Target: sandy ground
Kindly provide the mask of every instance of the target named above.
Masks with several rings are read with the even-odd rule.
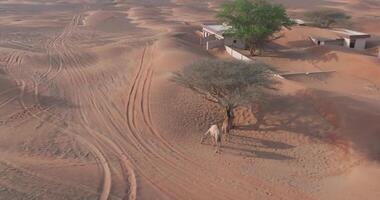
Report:
[[[237,127],[228,143],[223,143],[221,155],[215,154],[211,144],[199,145],[199,139],[211,124],[220,122],[222,118],[221,110],[189,91],[169,81],[172,72],[200,58],[211,57],[232,59],[222,51],[207,52],[197,44],[199,40],[194,32],[201,22],[212,20],[220,1],[186,0],[103,0],[35,1],[7,0],[0,2],[0,199],[243,199],[297,199],[350,200],[363,199],[374,200],[379,198],[380,158],[380,61],[368,52],[359,52],[336,48],[315,47],[306,40],[308,35],[320,33],[318,29],[299,27],[283,32],[284,37],[268,45],[264,56],[257,59],[272,64],[283,72],[335,71],[334,73],[315,76],[291,76],[281,84],[279,91],[269,94],[265,104],[237,108]],[[314,0],[287,0],[281,2],[287,5],[292,16],[300,16],[309,6],[342,8],[354,16],[353,27],[370,33],[377,37],[380,33],[380,29],[375,23],[379,16],[380,3],[373,0],[320,1]]]

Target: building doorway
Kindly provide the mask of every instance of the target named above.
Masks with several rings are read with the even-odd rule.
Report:
[[[349,48],[350,47],[351,48],[355,48],[355,45],[356,41],[354,40],[350,40]]]

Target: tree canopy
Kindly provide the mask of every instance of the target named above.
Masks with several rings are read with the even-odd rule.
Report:
[[[338,10],[327,9],[325,10],[318,10],[305,13],[306,18],[312,25],[323,28],[329,28],[333,26],[345,26],[349,24],[349,21],[352,17]]]
[[[235,0],[237,1],[227,2],[222,5],[222,10],[216,16],[231,27],[226,33],[230,35],[241,39],[247,42],[251,55],[254,55],[256,50],[261,50],[264,44],[273,38],[274,34],[280,31],[284,26],[288,28],[294,24],[288,16],[284,7],[279,4],[273,4],[263,0]]]
[[[275,69],[267,64],[257,62],[229,61],[214,60],[208,59],[206,60],[202,60],[186,66],[180,71],[174,73],[172,79],[175,82],[184,87],[188,88],[204,97],[207,100],[216,103],[225,109],[227,118],[231,117],[234,108],[245,103],[250,102],[254,99],[260,97],[264,89],[274,89],[274,85],[278,82],[273,77]]]

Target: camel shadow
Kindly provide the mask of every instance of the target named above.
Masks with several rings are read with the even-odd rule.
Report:
[[[262,148],[271,149],[290,149],[296,147],[282,142],[268,140],[264,139],[260,139],[252,137],[237,135],[230,134],[229,137],[229,143],[235,144],[238,145],[249,146]]]
[[[245,136],[238,135],[234,134],[230,134],[227,142],[222,142],[221,148],[221,152],[237,156],[240,156],[252,158],[258,158],[274,160],[292,160],[296,158],[290,156],[279,154],[280,153],[271,152],[271,150],[284,149],[288,149],[295,148],[295,146],[291,145],[281,142],[268,140]],[[202,144],[210,145],[214,144],[210,141]],[[266,149],[269,151],[258,150],[258,148],[262,149]]]
[[[286,143],[264,139],[261,139],[252,137],[233,134],[230,134],[229,137],[228,142],[222,145],[222,149],[227,153],[246,157],[257,158],[276,160],[291,160],[295,158],[288,156],[273,152],[270,152],[270,150],[285,149],[290,149],[296,147]],[[269,151],[257,150],[257,148],[263,149],[267,149]]]
[[[222,147],[221,148],[223,153],[231,154],[233,155],[246,157],[251,158],[259,158],[273,160],[292,160],[296,158],[290,156],[284,155],[277,153],[266,151],[252,149],[234,146],[228,145],[222,145]]]

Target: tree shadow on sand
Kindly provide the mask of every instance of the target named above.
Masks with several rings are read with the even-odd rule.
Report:
[[[338,95],[332,92],[314,90],[310,95],[308,92],[298,94],[293,96],[274,96],[268,99],[267,103],[261,106],[260,109],[253,108],[251,113],[255,113],[256,122],[248,125],[240,125],[236,126],[236,131],[258,131],[264,134],[275,134],[279,131],[285,131],[292,134],[299,134],[307,137],[308,139],[331,144],[348,153],[351,149],[361,153],[371,160],[380,162],[380,126],[378,122],[380,118],[380,104],[374,100],[354,98],[347,96]],[[264,140],[264,147],[273,148],[277,147],[284,149],[293,147],[285,144],[267,143]],[[255,141],[255,139],[249,138],[244,138],[244,141]],[[257,142],[262,144],[262,140]],[[242,136],[233,136],[237,138]],[[257,146],[262,148],[263,146]]]
[[[302,93],[286,96],[272,96],[268,98],[266,103],[259,106],[252,106],[252,111],[250,112],[255,113],[256,123],[247,125],[237,125],[234,129],[242,131],[259,131],[265,133],[269,133],[273,134],[277,131],[284,131],[301,134],[314,138],[318,137],[318,138],[322,137],[321,133],[323,132],[330,131],[333,127],[323,119],[320,114],[315,110],[315,106],[310,98]]]
[[[299,61],[307,61],[314,64],[327,62],[335,60],[338,60],[338,55],[334,52],[332,52],[333,48],[329,47],[319,46],[309,46],[311,47],[307,47],[295,49],[291,49],[280,51],[269,51],[262,57],[267,57],[280,58],[289,59]]]
[[[251,111],[254,115],[256,119],[255,123],[241,125],[237,124],[230,135],[229,141],[223,144],[221,149],[225,152],[240,156],[279,160],[290,160],[295,158],[286,155],[282,155],[277,152],[272,152],[275,150],[285,150],[295,148],[295,146],[279,141],[273,141],[269,139],[256,138],[250,135],[250,132],[260,132],[260,134],[276,134],[280,132],[287,132],[290,134],[298,134],[303,135],[312,140],[320,140],[327,136],[325,135],[334,130],[333,126],[323,118],[319,112],[317,112],[312,100],[307,94],[306,92],[301,92],[295,95],[278,96],[276,95],[266,97],[266,103],[259,106],[251,105]]]
[[[378,100],[347,96],[341,95],[337,95],[333,92],[321,91],[317,91],[319,96],[323,96],[327,101],[334,102],[340,102],[334,105],[338,108],[340,112],[339,114],[344,122],[334,133],[333,138],[323,138],[327,142],[337,145],[341,145],[343,148],[352,149],[366,156],[370,160],[380,162],[380,125],[379,121],[380,117],[380,104]]]

